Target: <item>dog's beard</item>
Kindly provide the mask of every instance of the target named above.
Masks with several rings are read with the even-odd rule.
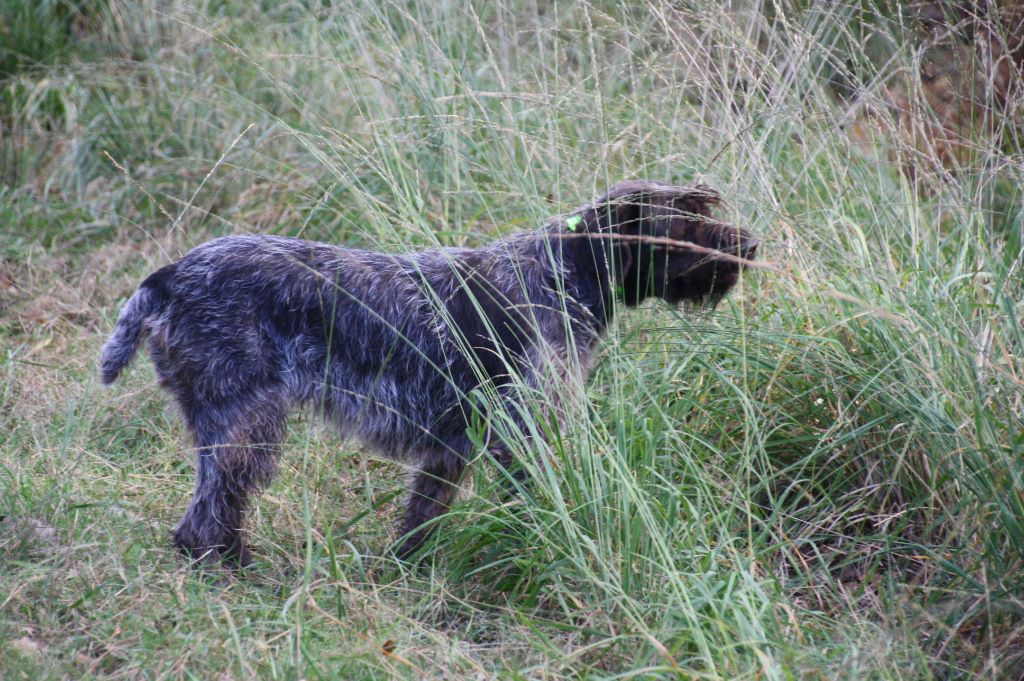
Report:
[[[666,283],[666,292],[662,297],[671,304],[678,307],[715,309],[724,297],[733,289],[739,278],[739,268],[726,266],[703,271],[690,272],[677,276]]]

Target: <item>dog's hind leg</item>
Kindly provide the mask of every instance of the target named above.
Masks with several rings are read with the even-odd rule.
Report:
[[[404,517],[400,525],[401,541],[395,553],[401,558],[407,558],[419,549],[434,529],[432,521],[447,510],[455,496],[461,478],[466,466],[465,459],[453,452],[427,454],[414,478]]]
[[[186,512],[173,534],[175,544],[185,555],[208,564],[223,563],[244,566],[252,562],[242,533],[243,517],[251,497],[270,481],[275,470],[279,442],[283,433],[285,410],[282,405],[264,401],[256,407],[244,408],[206,405],[200,409],[193,409],[185,415],[197,446],[197,479],[194,493]]]

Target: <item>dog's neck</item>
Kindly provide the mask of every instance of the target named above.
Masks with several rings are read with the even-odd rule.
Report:
[[[552,285],[556,290],[563,289],[584,310],[592,333],[596,336],[602,335],[613,319],[616,284],[611,267],[611,240],[599,237],[589,238],[586,232],[568,229],[563,226],[550,226],[541,233],[541,238],[535,240],[540,251],[537,255],[539,261],[548,263],[551,268]]]

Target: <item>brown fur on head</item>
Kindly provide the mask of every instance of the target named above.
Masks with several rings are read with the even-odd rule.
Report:
[[[605,235],[613,245],[608,250],[615,283],[620,286],[623,299],[628,305],[637,305],[649,296],[656,296],[670,303],[690,302],[714,304],[737,282],[742,265],[735,258],[750,259],[754,257],[758,243],[746,230],[711,218],[711,209],[721,202],[719,195],[707,186],[682,187],[642,180],[622,182],[613,186],[607,194],[579,212],[588,233]]]

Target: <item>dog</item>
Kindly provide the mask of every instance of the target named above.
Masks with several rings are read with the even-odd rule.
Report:
[[[197,480],[187,511],[173,533],[174,543],[184,555],[206,564],[247,565],[253,560],[242,535],[243,515],[254,495],[272,480],[287,412],[297,405],[310,404],[341,429],[382,454],[417,465],[395,552],[404,560],[422,546],[438,516],[447,509],[475,448],[468,430],[481,416],[475,395],[487,390],[510,403],[521,399],[516,384],[544,388],[543,364],[584,371],[619,302],[632,307],[653,296],[671,303],[713,306],[733,287],[758,243],[748,232],[710,217],[719,195],[704,186],[680,187],[649,181],[620,182],[597,201],[548,222],[537,232],[511,235],[479,248],[441,248],[405,254],[388,254],[276,236],[228,236],[208,242],[146,278],[121,310],[116,327],[102,351],[101,380],[106,385],[116,380],[145,336],[160,384],[174,396],[197,448]],[[511,470],[516,459],[507,441],[489,444],[497,464]],[[521,424],[526,410],[508,409]]]

